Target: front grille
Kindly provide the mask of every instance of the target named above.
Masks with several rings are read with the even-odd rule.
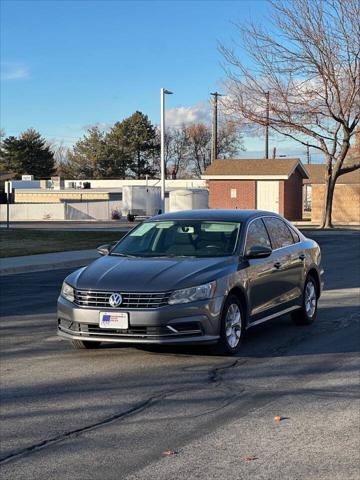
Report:
[[[171,292],[142,293],[136,292],[108,292],[100,291],[74,290],[74,303],[82,307],[96,307],[108,309],[114,308],[109,305],[109,298],[112,293],[121,293],[122,297],[122,302],[118,309],[154,309],[168,305],[168,302]]]

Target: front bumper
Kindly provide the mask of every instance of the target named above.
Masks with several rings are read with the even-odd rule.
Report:
[[[223,297],[216,297],[212,299],[186,304],[170,305],[154,309],[110,309],[116,311],[129,312],[129,330],[100,329],[99,324],[100,312],[104,311],[97,308],[81,308],[60,296],[58,300],[58,335],[69,340],[80,340],[115,343],[164,344],[179,344],[214,343],[218,341],[220,329],[220,319]]]

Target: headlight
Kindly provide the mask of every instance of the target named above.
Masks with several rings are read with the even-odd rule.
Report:
[[[74,301],[74,291],[73,287],[72,287],[65,282],[63,282],[61,293],[62,296],[69,301],[72,302]]]
[[[171,295],[168,302],[170,304],[176,304],[187,303],[205,299],[211,298],[215,292],[216,286],[216,282],[214,281],[207,284],[202,285],[174,291]]]

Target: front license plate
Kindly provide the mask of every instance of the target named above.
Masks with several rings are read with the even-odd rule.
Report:
[[[99,324],[100,328],[124,329],[128,329],[129,324],[128,319],[128,313],[122,312],[100,312],[100,320]]]

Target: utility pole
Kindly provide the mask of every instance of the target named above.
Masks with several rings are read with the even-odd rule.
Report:
[[[217,115],[218,97],[223,95],[217,92],[213,92],[209,94],[214,97],[213,102],[213,112],[212,133],[212,143],[211,158],[211,162],[212,162],[217,158],[218,154],[217,133]]]
[[[310,150],[309,144],[308,142],[306,148],[307,164],[310,164],[311,163]]]
[[[273,147],[273,154],[272,158],[275,159],[276,159],[276,147]]]
[[[265,159],[268,159],[269,157],[269,109],[270,111],[269,104],[269,92],[270,91],[266,92],[266,117],[265,136]]]
[[[165,170],[165,95],[174,93],[163,88],[161,88],[160,93],[160,122],[161,144],[161,157],[160,161],[161,177],[161,197],[162,213],[166,212],[165,211]]]

